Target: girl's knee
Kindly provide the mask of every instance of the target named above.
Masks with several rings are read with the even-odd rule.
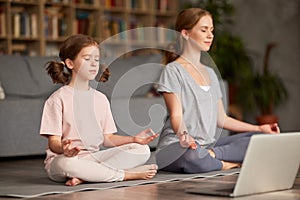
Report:
[[[131,155],[135,155],[135,159],[139,159],[141,163],[145,163],[150,157],[151,156],[151,152],[149,146],[147,145],[143,145],[135,143],[131,143],[133,144],[128,144],[130,145],[128,153],[133,154]]]
[[[140,145],[139,149],[144,156],[145,156],[145,160],[147,161],[150,157],[151,156],[151,152],[149,146],[147,145]]]
[[[134,149],[141,154],[150,155],[151,153],[150,149],[148,145],[143,145],[135,143],[131,143],[133,144],[130,144],[132,149]]]
[[[50,179],[60,182],[64,182],[69,175],[70,174],[74,173],[75,170],[76,172],[78,158],[77,156],[73,157],[66,157],[62,155],[63,156],[59,156],[53,160],[51,164],[49,173],[48,174]]]

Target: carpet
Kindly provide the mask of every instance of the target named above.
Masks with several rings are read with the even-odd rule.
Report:
[[[11,197],[28,198],[32,198],[44,195],[55,194],[64,194],[82,191],[93,190],[100,190],[116,188],[121,187],[127,187],[145,184],[150,184],[192,179],[210,177],[224,175],[230,175],[239,173],[239,169],[235,169],[226,171],[216,171],[208,173],[194,174],[178,174],[159,171],[157,175],[153,179],[149,180],[139,180],[118,182],[108,183],[85,183],[77,186],[71,187],[66,186],[62,183],[57,183],[49,180],[43,168],[42,159],[34,162],[32,161],[17,163],[12,166],[6,166],[1,163],[0,168],[0,197]]]

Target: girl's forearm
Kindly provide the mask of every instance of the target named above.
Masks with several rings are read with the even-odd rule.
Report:
[[[58,154],[62,154],[64,153],[62,145],[61,140],[60,138],[55,138],[55,136],[50,136],[48,139],[48,145],[51,151]]]
[[[113,147],[122,145],[135,142],[135,141],[133,136],[125,136],[114,134],[108,134],[110,135],[106,135],[105,138],[103,145],[106,147]]]

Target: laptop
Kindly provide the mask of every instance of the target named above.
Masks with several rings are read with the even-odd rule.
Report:
[[[298,170],[300,163],[300,132],[295,132],[291,133],[271,134],[265,134],[253,135],[250,140],[241,170],[237,178],[236,182],[227,183],[223,181],[215,182],[212,187],[206,187],[202,184],[198,184],[198,188],[196,180],[194,186],[185,190],[185,192],[197,194],[208,195],[234,197],[255,194],[290,189],[293,185],[298,172]],[[202,180],[209,183],[208,179]]]

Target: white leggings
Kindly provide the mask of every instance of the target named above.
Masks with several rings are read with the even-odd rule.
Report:
[[[132,143],[124,145],[104,150],[98,151],[94,153],[89,153],[85,155],[80,154],[80,155],[73,157],[67,157],[62,154],[55,157],[51,163],[50,168],[47,172],[50,179],[59,182],[63,182],[70,178],[75,177],[85,181],[92,182],[104,182],[123,181],[125,174],[124,169],[128,169],[136,167],[144,164],[149,159],[150,155],[150,148],[146,145],[142,145],[135,143]]]

